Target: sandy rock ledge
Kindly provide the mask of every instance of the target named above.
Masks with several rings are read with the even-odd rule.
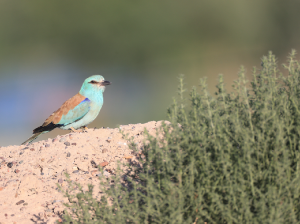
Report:
[[[65,177],[64,173],[67,172],[71,175],[71,180],[78,182],[87,189],[89,183],[95,186],[94,190],[97,198],[97,187],[99,182],[98,175],[101,175],[96,166],[101,166],[105,168],[104,175],[110,176],[117,167],[118,161],[125,162],[132,156],[133,152],[129,149],[127,140],[123,139],[118,128],[111,129],[107,128],[91,129],[84,133],[72,133],[43,141],[35,142],[28,146],[16,146],[0,147],[0,224],[45,223],[54,223],[60,219],[62,212],[64,208],[63,203],[67,201],[57,189],[56,183],[66,187]],[[152,121],[144,124],[139,124],[121,125],[120,127],[124,132],[134,137],[134,141],[139,147],[142,146],[144,127],[148,130],[150,134],[155,135],[156,129],[160,126],[161,122]]]

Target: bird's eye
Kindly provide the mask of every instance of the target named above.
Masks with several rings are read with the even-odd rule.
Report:
[[[98,83],[94,80],[90,81],[90,83],[94,84]]]

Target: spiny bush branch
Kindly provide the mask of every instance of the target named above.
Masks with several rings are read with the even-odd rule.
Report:
[[[240,69],[238,80],[233,84],[233,92],[229,93],[225,89],[223,76],[219,76],[219,81],[214,98],[208,93],[206,79],[201,79],[199,92],[194,88],[190,91],[189,102],[183,96],[184,91],[183,78],[180,76],[179,101],[175,100],[168,111],[169,124],[164,123],[158,131],[156,137],[151,137],[145,130],[145,138],[149,143],[144,145],[142,152],[137,157],[142,166],[128,165],[125,182],[121,182],[121,172],[114,177],[114,185],[109,181],[101,181],[105,196],[98,202],[91,197],[92,186],[88,192],[81,191],[76,197],[66,190],[65,194],[69,199],[72,210],[65,215],[65,223],[80,223],[79,220],[85,220],[81,223],[242,223],[300,223],[300,151],[300,67],[293,50],[288,59],[288,64],[282,67],[289,73],[284,76],[279,70],[275,56],[270,52],[268,56],[262,58],[262,69],[253,68],[251,82],[247,82],[244,67]],[[83,212],[89,210],[89,215]],[[132,149],[137,150],[133,144]]]

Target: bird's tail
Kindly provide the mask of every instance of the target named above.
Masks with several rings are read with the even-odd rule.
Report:
[[[29,144],[33,141],[40,135],[44,133],[45,132],[39,132],[34,134],[31,136],[31,137],[21,144],[21,145],[25,145],[25,144],[29,143]]]

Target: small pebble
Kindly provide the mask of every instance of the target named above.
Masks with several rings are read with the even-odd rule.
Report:
[[[52,158],[48,160],[47,163],[52,163],[53,162],[55,158]]]
[[[108,152],[108,149],[106,148],[105,147],[102,151],[102,153],[104,153]]]
[[[58,141],[57,137],[56,139],[55,137],[52,141],[53,143]]]
[[[67,157],[70,157],[71,155],[71,153],[69,151],[67,154]]]
[[[35,151],[35,149],[34,148],[30,148],[30,151]]]
[[[92,167],[97,168],[99,167],[97,165],[92,159],[91,163]]]
[[[44,173],[41,173],[41,175],[44,175]]]
[[[60,139],[59,142],[66,142],[67,141],[66,138],[64,138],[64,137]]]
[[[21,170],[15,169],[15,173],[19,173],[20,171]]]
[[[14,163],[10,162],[6,164],[8,165],[7,166],[10,168],[14,165],[12,164]]]
[[[60,178],[58,181],[58,183],[63,183],[63,180]]]
[[[20,152],[19,155],[21,155],[25,152]]]
[[[15,204],[18,205],[19,205],[25,202],[24,200],[20,200],[20,201]]]
[[[99,170],[94,170],[92,171],[91,172],[92,176],[96,176],[96,175],[98,171]]]
[[[84,174],[89,174],[89,171],[85,171]]]
[[[21,207],[20,210],[21,212],[25,210],[26,208],[25,207]]]
[[[96,176],[101,176],[102,174],[101,173],[97,173]]]
[[[23,150],[25,150],[29,148],[30,147],[27,147],[23,148]]]
[[[78,170],[74,170],[73,173],[78,173],[80,171]]]
[[[24,203],[23,206],[27,206],[28,204],[29,203]]]
[[[70,146],[70,143],[69,142],[65,142],[63,143],[67,146]]]
[[[70,144],[76,146],[78,144],[74,143],[72,143]]]
[[[99,164],[101,167],[105,167],[105,166],[109,164],[107,163],[109,162],[105,161]]]
[[[45,147],[50,147],[50,144],[45,144]]]
[[[111,175],[108,173],[110,172],[105,171],[104,170],[104,175],[107,176]]]
[[[19,161],[19,164],[22,164],[23,162],[23,160]]]

